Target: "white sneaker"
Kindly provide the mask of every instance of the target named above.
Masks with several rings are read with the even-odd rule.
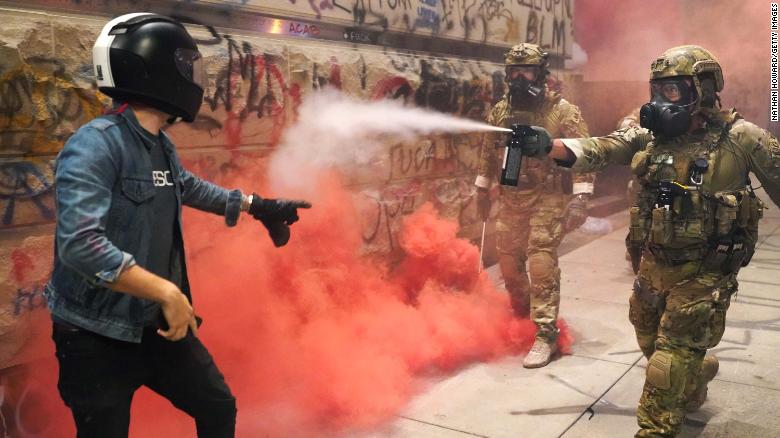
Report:
[[[538,368],[543,367],[550,363],[552,356],[557,350],[557,346],[556,342],[551,344],[544,340],[536,339],[531,349],[528,353],[523,362],[523,367],[528,368]]]

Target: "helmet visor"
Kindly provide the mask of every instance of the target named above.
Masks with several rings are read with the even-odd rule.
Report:
[[[696,101],[696,93],[694,88],[692,79],[684,77],[676,77],[653,80],[650,83],[651,100],[665,102],[682,106],[690,105]]]
[[[203,63],[203,59],[200,53],[196,50],[181,48],[175,50],[175,60],[176,66],[180,74],[189,81],[194,83],[202,89],[205,89],[206,77]]]
[[[509,82],[515,81],[519,80],[524,79],[529,82],[534,82],[539,76],[540,70],[539,66],[535,65],[511,65],[506,67],[506,77]]]

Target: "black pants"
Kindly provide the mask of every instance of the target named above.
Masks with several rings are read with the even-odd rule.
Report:
[[[208,351],[199,340],[190,333],[183,340],[172,342],[164,339],[151,328],[144,331],[143,340],[140,344],[119,341],[66,325],[54,323],[53,335],[59,366],[59,392],[66,405],[71,408],[78,431],[78,438],[124,438],[128,436],[131,403],[134,392],[143,384],[148,387],[194,418],[199,438],[234,437],[236,409],[235,399]]]

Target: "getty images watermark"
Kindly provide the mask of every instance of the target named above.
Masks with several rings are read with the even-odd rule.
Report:
[[[770,60],[770,120],[774,122],[780,121],[779,107],[778,74],[778,13],[778,3],[771,2],[771,22],[770,29],[771,29]]]

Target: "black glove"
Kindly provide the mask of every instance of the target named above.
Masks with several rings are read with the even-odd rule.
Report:
[[[534,143],[526,143],[523,152],[526,156],[535,157],[545,156],[549,154],[552,148],[552,140],[547,130],[542,127],[536,126],[530,127],[535,131],[538,136],[538,141]]]
[[[513,132],[511,136],[521,142],[522,146],[522,155],[528,157],[540,157],[548,155],[552,148],[552,141],[548,132],[543,127],[522,125],[515,124],[512,127]]]
[[[578,229],[584,224],[588,216],[588,207],[589,195],[584,193],[575,196],[569,203],[566,208],[565,221],[565,231],[568,232]]]
[[[310,208],[311,204],[306,201],[298,200],[276,199],[264,199],[258,195],[253,193],[252,198],[252,202],[248,211],[254,218],[262,222],[268,231],[273,242],[276,247],[280,247],[285,245],[289,241],[290,235],[289,225],[299,220],[297,213],[297,208]]]
[[[491,201],[489,196],[489,192],[487,189],[477,188],[476,203],[477,213],[478,217],[482,219],[483,222],[488,220],[490,212],[491,206]]]

